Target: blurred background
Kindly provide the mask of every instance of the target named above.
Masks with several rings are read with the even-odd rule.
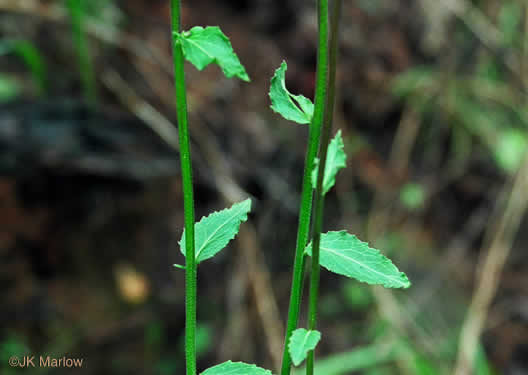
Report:
[[[320,323],[323,338],[318,348],[319,375],[528,374],[528,274],[526,209],[528,200],[528,160],[524,160],[528,131],[528,4],[522,0],[345,0],[343,6],[334,133],[342,128],[348,160],[327,200],[325,230],[345,229],[382,250],[408,275],[414,285],[406,291],[385,291],[322,271]],[[184,272],[171,266],[184,261],[177,244],[184,225],[171,65],[169,0],[143,0],[0,0],[0,373],[10,375],[24,370],[8,367],[9,356],[29,354],[84,358],[83,369],[37,368],[25,371],[34,374],[184,374]],[[288,62],[287,85],[291,92],[313,98],[317,34],[315,1],[287,0],[196,0],[183,2],[183,26],[219,25],[230,40],[253,82],[226,79],[215,65],[200,72],[186,65],[195,184],[197,218],[251,196],[253,202],[252,214],[228,249],[199,267],[198,334],[199,370],[232,358],[276,370],[280,364],[284,325],[287,312],[307,128],[284,120],[269,109],[269,80],[283,59]],[[468,355],[475,360],[474,370],[468,370]]]

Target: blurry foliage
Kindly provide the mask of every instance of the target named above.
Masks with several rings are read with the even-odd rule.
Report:
[[[423,188],[421,185],[414,183],[408,183],[402,187],[400,194],[400,199],[404,206],[410,210],[416,210],[422,207],[424,203],[425,199],[425,193]]]
[[[503,66],[502,62],[484,53],[476,59],[473,70],[468,67],[469,62],[462,61],[468,56],[456,56],[460,61],[454,64],[460,69],[452,67],[452,63],[415,67],[399,75],[393,82],[392,88],[393,94],[405,100],[409,106],[422,115],[423,120],[436,118],[445,120],[451,127],[454,146],[450,152],[459,152],[461,143],[468,152],[473,147],[483,146],[485,151],[500,169],[506,173],[514,173],[518,168],[523,158],[527,143],[528,109],[524,104],[525,92]],[[503,49],[521,49],[523,37],[520,26],[522,11],[517,1],[508,1],[503,3],[498,18],[498,26],[503,36]],[[465,139],[462,132],[457,130],[460,126],[471,135],[470,142]],[[459,43],[464,44],[463,32],[459,32]],[[460,54],[464,54],[462,47]]]
[[[0,342],[0,372],[5,375],[13,375],[20,372],[20,369],[9,366],[9,357],[15,356],[21,358],[26,355],[33,355],[30,350],[30,349],[22,339],[13,335],[9,335]]]
[[[72,1],[77,1],[75,2],[83,1],[83,10],[86,16],[101,22],[108,25],[114,25],[122,22],[124,18],[123,14],[114,0],[63,0],[63,5],[67,7],[71,6]]]
[[[16,97],[19,93],[19,88],[16,82],[4,74],[0,74],[0,103],[7,101]]]
[[[373,302],[373,297],[370,289],[363,285],[359,285],[356,283],[347,280],[343,284],[342,291],[344,298],[346,304],[351,308],[362,310],[368,308]]]
[[[11,54],[18,56],[31,72],[34,81],[38,89],[38,94],[43,94],[46,92],[47,80],[47,71],[45,61],[42,55],[36,46],[32,42],[24,40],[19,40],[5,39],[0,42],[0,56]],[[4,100],[4,96],[0,92],[0,101]]]

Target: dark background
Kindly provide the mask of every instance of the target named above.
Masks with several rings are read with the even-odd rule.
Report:
[[[348,160],[327,200],[325,230],[345,229],[389,255],[414,283],[407,291],[385,291],[322,271],[320,327],[323,337],[316,356],[327,367],[319,374],[454,374],[460,353],[479,344],[475,374],[528,374],[528,262],[526,256],[525,220],[528,162],[522,160],[527,143],[528,6],[522,1],[345,0],[343,5],[334,132],[342,129]],[[65,1],[0,1],[0,189],[0,373],[5,374],[184,374],[184,272],[171,266],[184,261],[177,244],[184,224],[178,153],[168,145],[174,135],[175,118],[170,43],[170,9],[168,1],[93,1],[85,4],[85,27],[93,77],[88,66],[78,67],[78,42]],[[200,72],[188,63],[186,70],[195,183],[197,218],[251,196],[253,211],[237,237],[220,255],[200,265],[198,287],[198,344],[199,370],[232,358],[275,370],[279,367],[289,294],[307,127],[287,122],[269,109],[269,80],[283,59],[288,62],[287,85],[291,92],[313,98],[317,32],[315,2],[295,0],[183,1],[183,27],[219,25],[228,37],[253,82],[229,80],[213,65]],[[84,359],[83,369],[15,369],[8,367],[9,356],[26,354]],[[96,89],[96,103],[90,105],[82,77]],[[479,321],[476,332],[466,328]]]

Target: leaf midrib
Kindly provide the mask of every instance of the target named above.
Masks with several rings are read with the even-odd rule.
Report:
[[[303,352],[307,352],[306,348],[306,344],[309,336],[312,331],[308,330],[304,338],[302,347],[301,348]]]
[[[194,45],[200,50],[207,56],[215,60],[216,58],[215,56],[208,53],[207,50],[206,50],[200,46],[200,44],[196,42],[191,39],[185,37],[183,38],[189,42],[189,43]]]
[[[329,252],[334,254],[339,257],[342,257],[351,261],[367,269],[372,272],[381,276],[384,278],[391,280],[395,282],[403,287],[405,286],[405,284],[401,282],[401,281],[390,276],[382,273],[356,260],[355,259],[345,255],[342,253],[336,252],[335,250],[325,247],[321,246],[321,249]],[[345,250],[353,250],[352,248],[348,248],[346,249],[342,249]]]
[[[196,259],[200,258],[199,257],[199,256],[211,238],[213,236],[222,228],[230,222],[238,215],[239,211],[237,209],[234,214],[231,218],[228,219],[223,223],[214,231],[209,235],[200,248],[197,252],[196,255]]]

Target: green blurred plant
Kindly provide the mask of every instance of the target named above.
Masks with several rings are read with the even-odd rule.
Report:
[[[66,3],[69,12],[72,25],[72,32],[77,54],[82,87],[85,100],[92,106],[96,105],[97,98],[95,74],[93,63],[89,51],[89,43],[85,28],[87,9],[88,4],[87,4],[86,0],[67,0]]]
[[[27,355],[31,355],[30,349],[23,339],[17,336],[9,335],[0,342],[0,369],[2,374],[9,375],[13,375],[19,372],[21,370],[18,368],[10,365],[9,359],[13,357],[21,358]]]
[[[393,94],[404,99],[413,110],[422,115],[423,123],[433,123],[432,119],[442,119],[450,124],[453,143],[450,151],[455,165],[464,165],[472,152],[482,150],[505,174],[513,174],[519,167],[528,143],[528,109],[525,104],[526,86],[505,67],[500,55],[482,53],[472,60],[465,55],[464,48],[458,48],[462,56],[454,55],[455,62],[449,62],[444,70],[441,65],[436,66],[419,66],[400,74],[392,83]],[[522,55],[524,35],[521,25],[523,11],[518,1],[510,0],[502,3],[498,16],[497,26],[499,31],[501,47],[505,51],[515,51]],[[463,45],[472,39],[465,29],[457,29],[457,42]],[[462,155],[466,160],[458,159]]]
[[[0,56],[9,54],[13,54],[19,57],[29,69],[37,88],[37,93],[41,95],[45,94],[47,86],[47,71],[44,59],[36,46],[30,42],[25,40],[9,39],[5,39],[0,42]],[[8,99],[17,95],[18,93],[18,88],[14,82],[5,77],[1,77],[0,90],[0,101]]]

